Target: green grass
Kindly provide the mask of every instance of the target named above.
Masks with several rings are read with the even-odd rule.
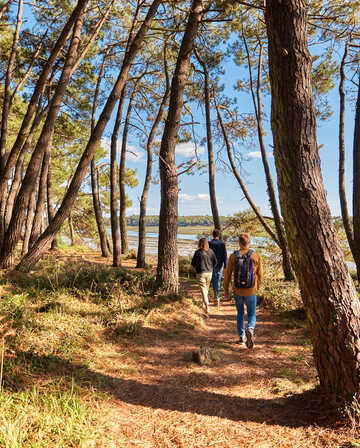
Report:
[[[97,441],[101,438],[105,446],[110,446],[111,440],[105,441],[105,421],[99,421],[99,407],[97,401],[84,402],[81,397],[75,392],[74,387],[68,391],[48,391],[40,390],[34,387],[32,389],[16,393],[5,392],[0,395],[0,448],[42,448],[49,447],[56,448],[73,447],[84,448],[96,446]]]

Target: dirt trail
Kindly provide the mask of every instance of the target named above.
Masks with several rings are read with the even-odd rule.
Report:
[[[237,344],[235,308],[232,302],[225,302],[219,307],[211,305],[211,312],[204,327],[171,336],[158,329],[144,328],[144,346],[129,346],[128,351],[133,358],[134,371],[119,375],[121,352],[118,359],[113,355],[113,369],[96,369],[111,394],[111,417],[118,447],[180,447],[184,448],[227,447],[331,447],[344,446],[344,431],[332,427],[331,418],[323,413],[324,406],[319,395],[309,391],[316,382],[316,372],[313,366],[308,337],[304,323],[277,317],[270,312],[259,308],[257,316],[256,343],[253,351]],[[208,366],[200,366],[190,361],[191,353],[204,341],[213,346],[220,359]]]

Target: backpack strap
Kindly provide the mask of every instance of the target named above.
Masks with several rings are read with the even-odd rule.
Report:
[[[248,257],[252,257],[250,256],[256,251],[254,249],[250,248],[246,256]]]

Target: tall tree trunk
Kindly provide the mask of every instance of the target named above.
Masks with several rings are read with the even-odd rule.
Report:
[[[14,36],[5,78],[4,93],[2,107],[1,125],[0,134],[0,176],[4,172],[6,164],[6,148],[8,128],[7,129],[11,106],[11,83],[16,57],[22,19],[23,0],[19,0],[16,28],[15,29]],[[3,187],[2,194],[0,197],[0,250],[2,243],[2,239],[5,233],[5,214],[4,216],[7,187],[7,179]]]
[[[117,152],[119,131],[126,97],[125,95],[126,89],[124,88],[120,97],[118,108],[111,140],[110,172],[110,203],[111,223],[113,247],[113,267],[121,266],[121,245],[119,225],[118,214],[118,204],[117,185],[118,181],[117,170]]]
[[[357,270],[357,277],[360,282],[360,76],[359,74],[358,83],[358,89],[356,107],[354,130],[353,149],[353,244],[352,251]]]
[[[33,219],[34,214],[36,205],[36,201],[37,183],[35,182],[31,193],[27,209],[27,214],[25,224],[24,238],[23,241],[21,254],[24,255],[28,252]]]
[[[256,95],[254,91],[251,64],[247,43],[244,36],[244,41],[246,49],[250,79],[250,85],[256,117],[258,137],[261,153],[267,187],[267,191],[269,198],[270,205],[274,220],[277,236],[278,243],[282,253],[282,262],[284,275],[285,279],[289,281],[294,280],[294,274],[291,265],[290,256],[284,228],[282,222],[277,200],[273,181],[268,160],[264,138],[263,121],[261,90],[261,83],[262,63],[263,45],[261,42],[258,61],[258,73]]]
[[[177,293],[179,285],[178,280],[178,262],[177,239],[178,215],[178,186],[177,169],[175,161],[175,152],[184,100],[184,91],[187,81],[191,54],[193,50],[195,40],[203,14],[203,0],[193,0],[189,17],[180,48],[175,69],[172,80],[168,114],[163,133],[160,150],[161,203],[159,221],[158,256],[157,275],[157,285],[166,291]]]
[[[322,178],[316,136],[316,120],[312,94],[311,77],[312,60],[307,45],[306,8],[302,0],[269,0],[266,5],[265,15],[268,38],[270,78],[272,97],[272,125],[280,200],[289,245],[306,312],[309,320],[315,360],[321,386],[328,394],[334,394],[346,401],[350,401],[359,393],[360,369],[359,339],[360,335],[360,307],[355,288],[348,272],[343,253],[332,222]]]
[[[48,170],[47,177],[47,201],[48,221],[50,224],[54,217],[54,209],[52,197],[52,174],[51,161],[51,157],[50,157]],[[58,248],[58,239],[56,234],[52,241],[51,246],[51,250],[57,250]]]
[[[61,76],[52,99],[48,114],[40,136],[29,163],[27,169],[24,179],[15,203],[14,209],[10,223],[5,235],[2,251],[0,258],[0,264],[3,268],[7,268],[11,266],[13,261],[14,250],[20,237],[21,229],[23,223],[25,212],[25,208],[28,202],[32,187],[37,177],[42,162],[43,156],[51,146],[54,132],[55,123],[70,77],[70,72],[76,56],[81,35],[82,26],[86,8],[90,0],[82,1],[82,11],[75,23],[71,43],[66,58]]]
[[[26,138],[28,130],[31,124],[32,119],[35,112],[38,108],[39,100],[45,87],[49,74],[54,63],[63,47],[74,24],[83,10],[85,4],[87,4],[88,0],[79,0],[69,19],[65,25],[59,37],[54,46],[52,51],[43,68],[35,87],[16,139],[7,158],[5,167],[0,173],[0,211],[5,209],[1,205],[1,203],[6,202],[7,185],[12,171],[16,164],[17,159]],[[2,226],[3,220],[3,214],[0,218],[0,251],[1,253],[4,234],[5,230]]]
[[[68,219],[69,230],[70,240],[70,244],[71,246],[75,246],[76,243],[75,239],[75,235],[73,223],[71,212],[70,213]]]
[[[210,80],[209,73],[206,62],[200,57],[199,53],[195,49],[195,54],[197,58],[203,69],[204,77],[204,98],[206,117],[207,146],[208,152],[208,161],[209,183],[209,189],[210,201],[213,219],[214,227],[217,229],[221,230],[221,224],[217,205],[215,185],[215,168],[212,133],[211,114]]]
[[[20,34],[20,30],[22,22],[23,0],[19,0],[16,28],[15,29],[12,46],[6,73],[5,78],[4,94],[3,98],[2,111],[1,125],[0,140],[0,174],[4,171],[6,160],[7,125],[9,118],[11,104],[11,81],[16,59],[18,43]]]
[[[148,138],[146,147],[147,155],[147,163],[143,191],[141,197],[140,204],[139,225],[138,242],[137,263],[136,268],[145,268],[146,264],[145,258],[146,240],[146,212],[148,195],[152,176],[153,153],[152,148],[153,141],[158,127],[162,119],[170,91],[170,86],[167,61],[167,48],[165,42],[164,49],[164,61],[165,83],[165,90],[157,115],[152,127]]]
[[[101,251],[103,257],[109,257],[110,253],[107,243],[107,236],[104,222],[102,214],[99,190],[96,173],[95,158],[91,162],[91,181],[92,193],[93,205],[98,231],[100,243]],[[92,110],[91,127],[91,131],[94,131],[96,119],[95,118],[97,106],[97,102],[101,83],[103,76],[105,68],[106,61],[108,56],[108,51],[106,51],[103,60],[98,77],[96,86],[95,91],[93,105]]]
[[[102,214],[100,198],[99,189],[98,191],[97,185],[96,172],[95,161],[94,158],[91,162],[91,178],[92,192],[93,204],[98,230],[102,257],[109,257],[110,253],[107,246],[106,235],[106,231]]]
[[[22,151],[18,159],[15,169],[14,177],[11,186],[7,199],[6,203],[5,220],[5,227],[6,229],[10,221],[13,209],[15,198],[18,193],[22,179],[24,170],[24,165],[25,151]]]
[[[119,182],[120,204],[120,215],[119,220],[120,224],[121,246],[121,254],[128,254],[128,241],[127,234],[126,215],[127,201],[125,184],[126,174],[126,170],[125,166],[126,160],[127,140],[130,123],[131,114],[134,101],[137,89],[137,82],[129,99],[128,107],[123,129],[121,152],[120,156],[119,173]]]
[[[50,157],[50,148],[47,148],[43,158],[40,176],[39,183],[38,193],[36,207],[33,222],[29,245],[32,246],[39,236],[41,232],[41,228],[43,220],[43,216],[45,207],[46,196],[47,190],[47,182],[48,172]]]
[[[101,114],[78,165],[69,187],[61,204],[52,222],[39,238],[34,246],[24,258],[18,263],[17,269],[26,271],[40,259],[47,246],[54,236],[59,230],[63,222],[68,216],[75,201],[82,182],[91,161],[94,156],[98,143],[103,133],[105,127],[110,118],[113,109],[125,85],[130,68],[150,26],[158,8],[163,0],[154,0],[150,6],[148,12],[141,25],[133,41],[125,55],[120,73]]]

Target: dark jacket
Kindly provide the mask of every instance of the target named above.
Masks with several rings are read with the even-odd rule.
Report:
[[[196,270],[196,273],[199,274],[205,272],[212,272],[217,262],[217,259],[213,250],[209,248],[208,250],[204,250],[200,249],[196,250],[192,259],[191,264]]]
[[[211,248],[214,252],[215,254],[217,259],[217,263],[214,269],[218,272],[224,268],[226,268],[227,262],[227,252],[225,244],[223,240],[219,239],[214,239],[209,242],[210,249]]]

